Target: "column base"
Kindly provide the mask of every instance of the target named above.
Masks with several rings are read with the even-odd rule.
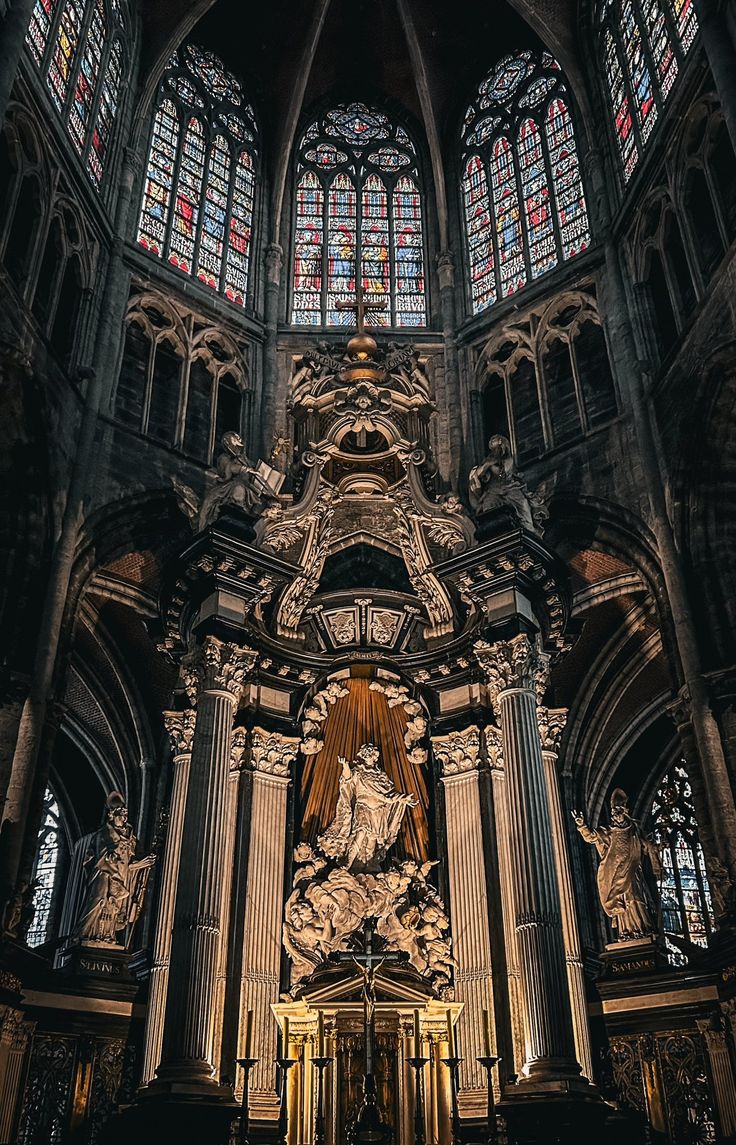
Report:
[[[507,1124],[509,1145],[568,1145],[576,1141],[600,1140],[605,1122],[611,1110],[602,1100],[596,1087],[588,1086],[575,1093],[558,1087],[557,1092],[552,1088],[555,1083],[546,1083],[551,1087],[545,1092],[539,1090],[523,1092],[524,1081],[514,1087],[513,1094],[507,1092],[497,1108]]]
[[[229,1145],[232,1125],[239,1115],[239,1105],[232,1100],[222,1100],[190,1097],[190,1098],[150,1094],[150,1086],[136,1103],[112,1118],[105,1128],[105,1145],[130,1145],[131,1141],[138,1145],[160,1145],[164,1142],[174,1142],[178,1145]]]

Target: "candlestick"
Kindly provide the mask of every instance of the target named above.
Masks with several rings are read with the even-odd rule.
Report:
[[[416,1055],[408,1059],[408,1064],[415,1070],[414,1129],[415,1145],[425,1145],[422,1083],[423,1069],[430,1059]],[[415,1016],[418,1021],[418,1011],[415,1011]]]
[[[448,1009],[447,1014],[447,1031],[448,1053],[448,1057],[454,1057],[456,1052],[454,1031],[453,1014],[451,1009]]]
[[[249,1145],[249,1081],[250,1071],[259,1059],[248,1057],[236,1059],[236,1064],[242,1068],[244,1073],[238,1141],[239,1145]]]
[[[281,1072],[280,1103],[278,1125],[278,1139],[279,1145],[288,1145],[288,1072],[290,1068],[297,1064],[297,1060],[287,1056],[278,1058],[276,1062]]]
[[[318,1013],[318,1055],[320,1058],[324,1058],[325,1050],[324,1027],[324,1016],[321,1010]]]
[[[421,1042],[420,1019],[419,1009],[414,1009],[414,1055],[417,1059],[421,1054]]]
[[[312,1061],[318,1072],[317,1105],[315,1127],[315,1145],[323,1145],[326,1139],[325,1128],[324,1097],[324,1070],[331,1064],[334,1059],[330,1057],[326,1057],[321,1054]]]
[[[248,1009],[246,1014],[245,1035],[245,1058],[250,1058],[251,1050],[252,1027],[253,1015],[253,1009]]]
[[[487,1110],[488,1130],[486,1140],[486,1145],[497,1145],[497,1127],[494,1102],[493,1081],[492,1072],[495,1067],[502,1059],[489,1054],[487,1056],[477,1058],[477,1061],[487,1070]]]
[[[451,1092],[452,1114],[452,1145],[461,1145],[461,1130],[458,1103],[458,1074],[460,1065],[464,1059],[450,1054],[447,1058],[443,1059],[444,1063],[448,1068],[450,1072]]]

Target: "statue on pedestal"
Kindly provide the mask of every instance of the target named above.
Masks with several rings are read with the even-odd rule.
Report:
[[[439,895],[426,877],[434,864],[410,859],[381,868],[399,833],[406,810],[417,805],[415,797],[397,791],[389,776],[380,768],[380,751],[372,744],[363,744],[352,764],[343,758],[337,809],[332,823],[318,839],[316,851],[307,843],[300,843],[294,854],[298,865],[293,882],[293,890],[285,906],[283,942],[292,962],[292,994],[329,957],[349,950],[368,922],[383,942],[385,951],[401,953],[416,972],[429,980],[438,995],[449,991],[454,966],[449,935],[449,919]]]
[[[214,482],[208,488],[200,501],[192,490],[174,477],[173,485],[183,512],[187,515],[196,533],[214,523],[226,506],[234,506],[253,516],[267,503],[275,500],[285,476],[262,461],[256,465],[248,458],[240,434],[229,430],[222,437],[222,449],[216,461]]]
[[[156,861],[152,854],[135,861],[137,839],[128,818],[128,810],[124,797],[118,792],[112,792],[107,799],[102,823],[99,829],[91,836],[83,864],[85,887],[83,903],[75,934],[86,945],[120,947],[117,935],[126,928],[133,926],[141,911],[150,869]]]
[[[549,515],[539,491],[531,493],[519,475],[514,460],[509,439],[499,434],[490,437],[486,459],[470,471],[469,478],[469,495],[471,508],[480,517],[499,509],[508,509],[516,516],[523,527],[531,532],[542,535],[544,522]]]
[[[583,815],[578,811],[572,812],[578,831],[586,842],[595,846],[600,857],[597,875],[598,890],[603,909],[611,921],[616,940],[620,942],[647,938],[657,933],[657,913],[655,900],[647,882],[649,872],[656,881],[661,875],[661,863],[659,851],[655,843],[643,836],[636,821],[630,816],[627,794],[618,787],[610,797],[610,827],[599,827],[596,831],[586,825]]]
[[[419,805],[413,796],[397,792],[391,778],[379,767],[380,751],[372,744],[363,744],[351,766],[346,759],[339,757],[342,769],[336,813],[332,823],[318,841],[318,845],[325,855],[339,860],[340,864],[352,872],[379,871],[382,860],[396,840],[407,809]]]

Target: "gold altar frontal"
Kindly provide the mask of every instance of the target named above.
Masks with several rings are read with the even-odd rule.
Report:
[[[363,978],[356,974],[305,992],[300,999],[271,1005],[287,1055],[299,1063],[288,1071],[288,1145],[314,1145],[318,1074],[313,1060],[320,1056],[334,1059],[324,1074],[325,1145],[341,1145],[346,1141],[347,1127],[362,1102],[365,1055],[364,1008],[362,998]],[[414,1141],[415,1071],[408,1062],[413,1056],[429,1059],[421,1071],[426,1140],[442,1145],[451,1145],[451,1097],[450,1074],[444,1061],[455,1049],[455,1028],[464,1003],[438,1000],[379,971],[376,975],[376,998],[374,1054],[377,1095],[383,1118],[393,1129],[395,1145],[411,1145]]]

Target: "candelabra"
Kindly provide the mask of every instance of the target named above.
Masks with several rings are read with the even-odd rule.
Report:
[[[493,1080],[492,1072],[495,1067],[501,1060],[501,1057],[486,1056],[475,1059],[487,1070],[487,1110],[488,1128],[486,1140],[486,1145],[497,1145],[498,1140],[494,1101]]]
[[[415,1072],[414,1130],[415,1140],[415,1145],[425,1145],[423,1100],[422,1089],[422,1079],[424,1066],[428,1063],[429,1058],[418,1056],[408,1058],[408,1063]]]
[[[317,1103],[315,1130],[315,1145],[323,1145],[326,1139],[325,1128],[324,1095],[324,1070],[335,1060],[331,1057],[315,1057],[312,1064],[318,1069]]]
[[[278,1125],[278,1139],[279,1145],[288,1145],[288,1070],[298,1063],[298,1059],[281,1057],[275,1061],[281,1071],[280,1102]]]
[[[458,1104],[458,1075],[460,1065],[464,1059],[456,1056],[449,1056],[442,1060],[450,1071],[451,1095],[452,1141],[453,1145],[461,1145],[461,1131]]]
[[[253,1067],[260,1060],[255,1058],[246,1057],[244,1058],[236,1059],[236,1064],[242,1068],[244,1076],[243,1081],[243,1088],[239,1126],[238,1145],[250,1145],[249,1140],[249,1080],[250,1072]]]

